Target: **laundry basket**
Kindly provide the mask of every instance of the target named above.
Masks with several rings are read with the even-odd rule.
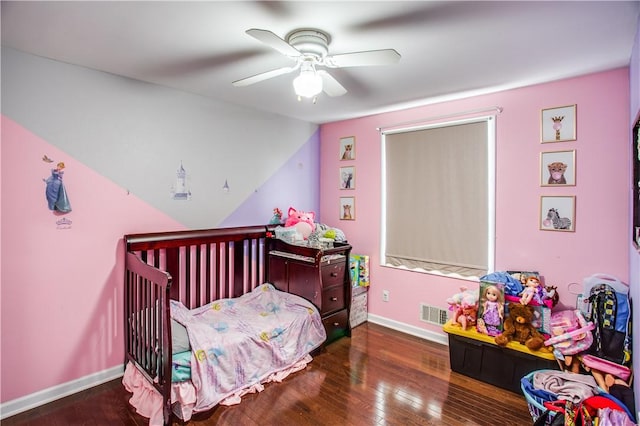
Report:
[[[538,370],[530,373],[521,378],[521,389],[527,403],[530,414],[534,422],[548,410],[546,408],[543,403],[550,400],[546,400],[530,392],[533,387],[533,378],[534,374],[542,370]],[[545,425],[550,425],[557,413],[553,411],[550,411],[546,420]]]

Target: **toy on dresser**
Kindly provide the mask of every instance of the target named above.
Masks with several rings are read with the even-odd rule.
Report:
[[[285,228],[291,227],[295,227],[298,233],[306,240],[309,236],[315,229],[316,226],[314,221],[315,219],[315,212],[306,212],[297,210],[293,207],[289,207],[288,212],[288,216],[284,224]]]
[[[465,287],[461,287],[460,292],[447,299],[447,303],[449,304],[449,309],[452,313],[451,319],[453,324],[461,326],[463,330],[476,325],[477,315],[477,291],[473,291],[469,290]]]

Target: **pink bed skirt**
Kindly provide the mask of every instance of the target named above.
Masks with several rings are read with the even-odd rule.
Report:
[[[126,367],[122,382],[126,390],[133,394],[129,401],[139,415],[149,418],[149,426],[163,426],[162,396],[146,379],[142,374],[130,361]],[[231,405],[240,404],[242,396],[248,393],[261,392],[264,388],[264,384],[272,382],[280,382],[289,375],[305,368],[312,359],[311,355],[306,355],[303,359],[284,369],[269,376],[261,383],[254,383],[228,396],[219,402],[220,405]],[[196,403],[196,391],[190,380],[172,384],[171,397],[174,413],[184,421],[188,421],[194,413],[193,407]]]

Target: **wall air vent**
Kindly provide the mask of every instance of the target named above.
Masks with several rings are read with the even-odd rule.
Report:
[[[439,307],[421,304],[421,320],[431,324],[440,325],[444,325],[447,321],[448,317],[447,310],[442,309]]]

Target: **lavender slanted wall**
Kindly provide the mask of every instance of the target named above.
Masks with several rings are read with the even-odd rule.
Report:
[[[503,107],[503,112],[497,115],[496,169],[496,270],[537,270],[543,275],[547,284],[557,285],[564,306],[575,306],[576,290],[569,290],[570,283],[581,283],[583,278],[595,273],[609,273],[629,282],[629,74],[627,67],[609,71],[543,84],[322,125],[321,133],[321,213],[327,221],[344,230],[356,253],[371,255],[371,279],[369,315],[401,328],[431,335],[445,341],[441,328],[420,321],[420,303],[447,308],[446,298],[459,291],[460,287],[478,288],[478,283],[380,266],[381,190],[381,138],[378,127],[496,106]],[[576,150],[577,186],[556,188],[540,187],[540,152]],[[541,109],[577,104],[577,141],[540,144]],[[541,195],[576,195],[575,232],[539,231],[540,199]],[[339,190],[336,183],[338,168],[344,165],[355,165],[357,178],[356,189],[348,192],[356,198],[356,221],[338,221],[338,200],[346,191]],[[339,139],[346,136],[356,136],[356,160],[348,162],[338,160]],[[389,302],[382,300],[382,290],[389,290]]]
[[[282,218],[286,219],[288,207],[293,207],[297,210],[319,212],[319,186],[320,154],[320,139],[318,130],[277,172],[258,188],[230,215],[221,222],[220,227],[228,227],[251,223],[267,223],[271,219],[270,214],[274,208],[279,208],[283,214]],[[315,221],[322,221],[318,214]]]

